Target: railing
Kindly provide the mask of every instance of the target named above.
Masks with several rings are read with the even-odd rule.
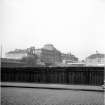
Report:
[[[13,82],[26,82],[43,83],[48,83],[65,84],[76,84],[83,85],[81,84],[86,85],[103,85],[104,81],[104,67],[42,67],[38,68],[1,68],[1,81],[3,81],[8,82],[6,81]]]

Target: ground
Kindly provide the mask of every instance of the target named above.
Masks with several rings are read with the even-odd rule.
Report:
[[[13,87],[2,87],[1,90],[1,104],[4,105],[104,105],[104,92],[90,91],[71,90],[64,90],[48,89],[44,89],[28,88],[21,88],[17,87],[19,88]]]

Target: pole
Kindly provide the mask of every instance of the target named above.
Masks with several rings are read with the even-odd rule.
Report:
[[[2,43],[1,46],[1,53],[0,58],[2,58]]]

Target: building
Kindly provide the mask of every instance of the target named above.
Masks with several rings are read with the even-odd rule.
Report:
[[[78,58],[73,55],[74,54],[68,53],[66,54],[62,53],[62,63],[66,64],[73,63],[77,63],[78,62]]]
[[[26,64],[23,62],[17,59],[13,59],[1,58],[1,67],[25,67]]]
[[[40,60],[40,62],[42,62],[46,64],[47,65],[51,65],[61,62],[61,55],[60,51],[59,51],[51,44],[47,44],[45,45],[44,46],[44,47],[40,49],[36,49],[35,54],[37,54],[37,55]]]
[[[33,47],[29,47],[31,48],[23,49],[15,49],[14,51],[10,51],[6,53],[6,58],[11,59],[21,59],[25,57],[28,57],[30,55],[34,55],[35,53],[35,48]]]
[[[9,51],[11,52],[6,53],[6,59],[8,60],[12,59],[11,60],[15,62],[16,60],[23,62],[27,65],[24,66],[29,66],[33,67],[38,65],[41,66],[41,65],[37,56],[35,53],[35,48],[33,47],[29,47],[31,48],[23,49],[16,49],[13,51]],[[17,63],[18,62],[16,62],[16,63]]]
[[[28,55],[28,54],[26,50],[16,49],[14,51],[10,51],[6,53],[6,58],[11,59],[22,59],[23,57],[27,57]]]
[[[105,66],[105,54],[103,54],[96,52],[96,54],[93,54],[87,57],[85,61],[87,67],[88,66]]]

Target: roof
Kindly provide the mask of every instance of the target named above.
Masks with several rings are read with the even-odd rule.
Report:
[[[101,58],[105,58],[105,54],[97,53],[95,54],[93,54],[87,57],[89,59]]]
[[[56,48],[51,44],[48,44],[44,45],[45,46],[41,49],[50,50],[53,51],[51,50],[56,50]]]
[[[27,51],[26,50],[16,49],[13,51],[11,51],[6,54],[12,54],[23,53],[27,53]]]
[[[78,58],[74,55],[70,53],[66,54],[62,53],[61,57],[62,55],[62,59],[68,60],[72,59],[70,60],[78,60]]]

